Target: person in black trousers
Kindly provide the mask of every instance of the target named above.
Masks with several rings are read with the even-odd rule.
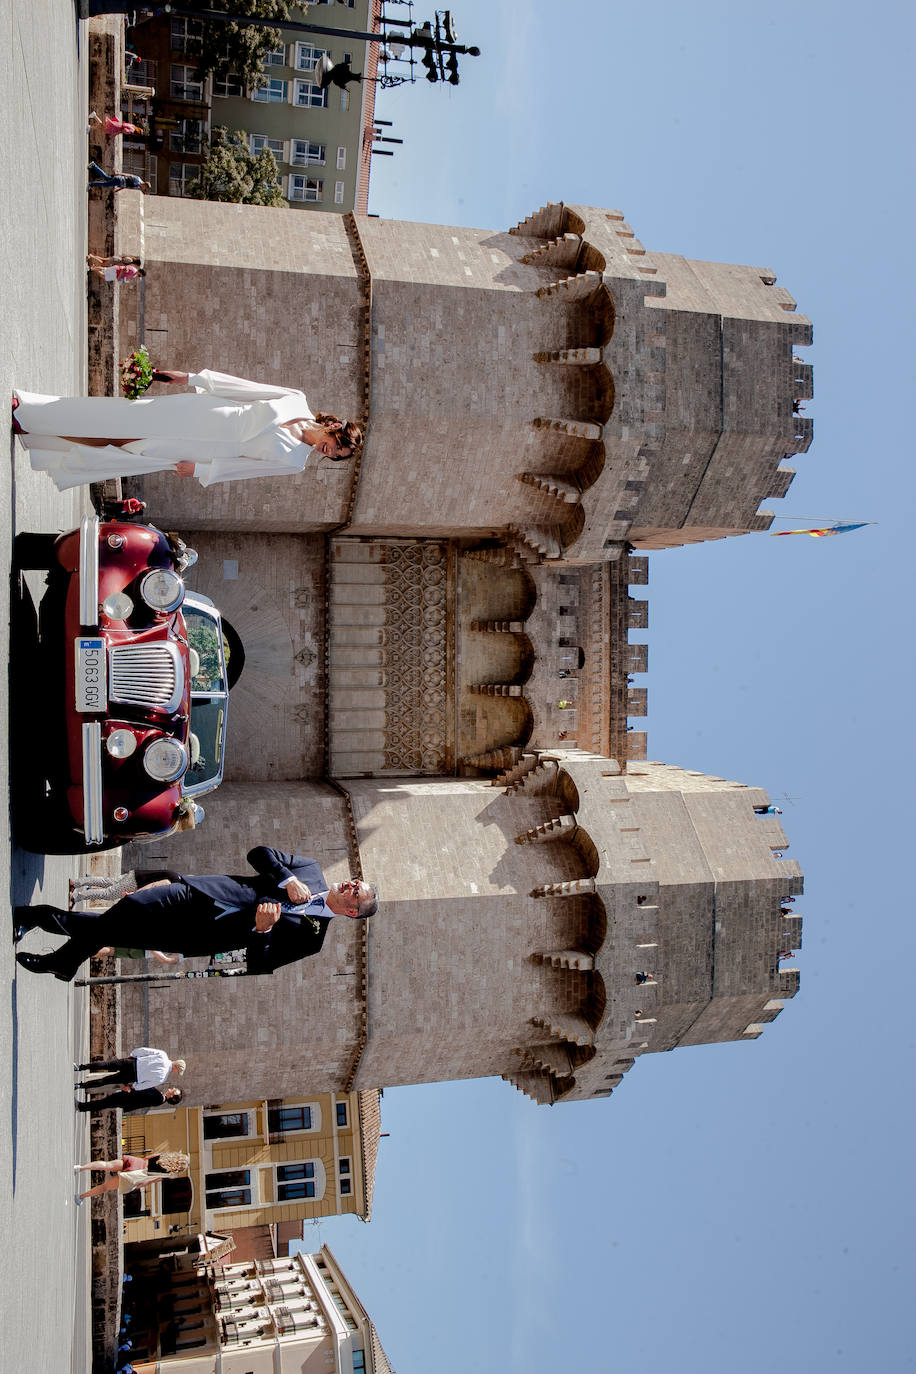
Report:
[[[163,949],[193,957],[244,949],[248,974],[271,974],[279,967],[319,953],[334,915],[366,920],[378,909],[376,888],[356,878],[328,884],[314,859],[258,845],[247,856],[253,872],[246,875],[183,875],[178,882],[154,885],[125,896],[104,912],[67,911],[48,905],[21,906],[14,909],[14,941],[35,927],[68,936],[67,942],[50,954],[16,953],[17,964],[31,972],[48,974],[70,982],[83,962],[108,943]]]
[[[120,1109],[126,1113],[147,1111],[166,1104],[177,1106],[182,1098],[181,1088],[150,1088],[135,1090],[126,1087],[118,1091],[76,1103],[76,1110],[80,1112],[97,1112],[110,1109]]]

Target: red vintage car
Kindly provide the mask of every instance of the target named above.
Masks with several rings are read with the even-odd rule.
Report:
[[[65,576],[63,678],[68,764],[64,795],[83,849],[164,835],[177,827],[192,828],[204,817],[197,799],[220,784],[223,770],[229,680],[226,662],[234,634],[227,640],[219,612],[209,599],[186,590],[182,574],[197,558],[179,539],[152,526],[89,516],[72,532],[53,542],[52,558]]]

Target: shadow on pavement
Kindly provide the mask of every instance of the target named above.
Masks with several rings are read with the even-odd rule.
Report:
[[[12,906],[29,900],[34,887],[44,879],[44,854],[80,852],[79,840],[72,828],[63,795],[67,772],[67,756],[62,705],[63,680],[62,641],[64,581],[51,573],[23,573],[14,568],[10,582],[9,740],[11,818],[13,845],[10,892]]]

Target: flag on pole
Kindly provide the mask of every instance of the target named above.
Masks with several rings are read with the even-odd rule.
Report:
[[[843,533],[865,527],[872,522],[846,523],[837,522],[828,527],[800,529],[781,531],[770,531],[774,538],[788,535],[805,534],[815,538],[820,538]]]

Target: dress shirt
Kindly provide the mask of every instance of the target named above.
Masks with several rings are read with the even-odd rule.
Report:
[[[131,1056],[135,1059],[137,1067],[136,1084],[138,1088],[149,1088],[158,1086],[166,1081],[172,1069],[172,1063],[166,1054],[158,1049],[147,1047],[139,1047],[131,1052]]]
[[[326,898],[329,892],[313,894],[309,901],[304,903],[293,903],[289,901],[281,901],[281,914],[307,915],[315,918],[333,916],[332,912],[327,909]],[[292,879],[287,879],[278,885],[285,889]]]

